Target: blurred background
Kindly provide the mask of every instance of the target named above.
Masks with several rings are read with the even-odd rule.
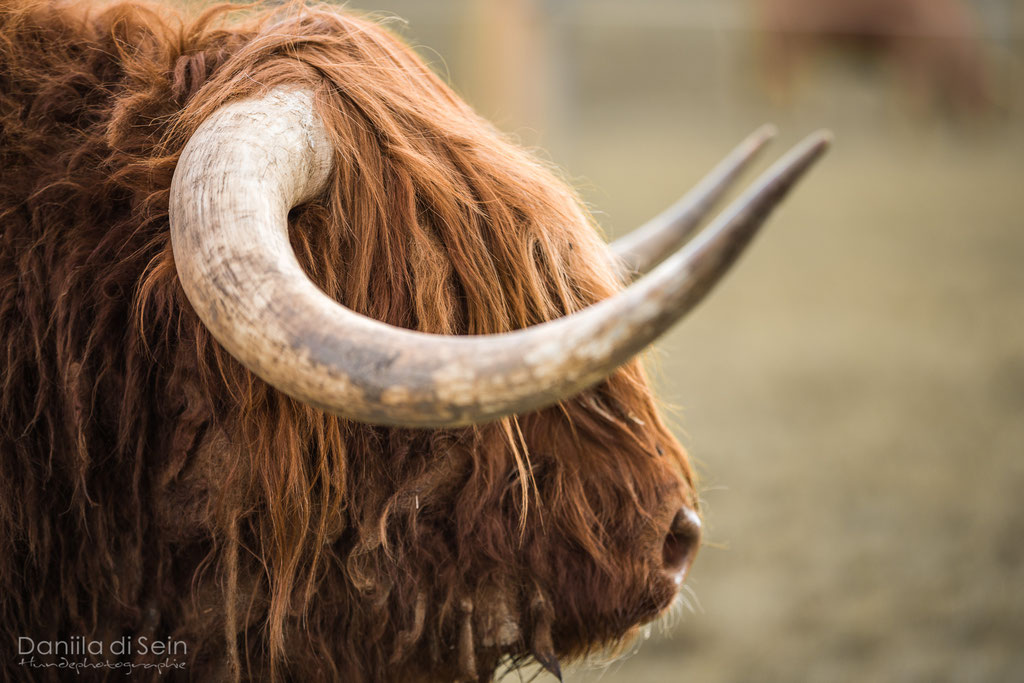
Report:
[[[834,150],[792,196],[726,283],[663,342],[649,360],[678,434],[700,466],[707,541],[690,579],[686,602],[623,661],[573,668],[565,680],[639,683],[677,681],[1024,681],[1024,18],[1024,2],[1003,0],[354,0],[349,7],[403,18],[392,24],[482,113],[559,165],[585,198],[611,238],[624,233],[676,199],[756,125],[771,120],[783,131],[766,160],[819,126],[836,133]]]

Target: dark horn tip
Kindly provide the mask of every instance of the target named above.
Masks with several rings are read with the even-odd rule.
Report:
[[[810,135],[809,137],[815,145],[826,149],[831,146],[835,138],[833,131],[829,129],[819,129]]]
[[[795,181],[818,160],[830,147],[834,139],[832,131],[824,128],[808,135],[787,154],[779,163],[784,169],[781,175],[789,177],[788,185]]]

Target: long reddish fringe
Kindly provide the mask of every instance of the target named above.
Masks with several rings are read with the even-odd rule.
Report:
[[[443,334],[499,333],[558,317],[614,294],[620,287],[598,234],[574,193],[554,173],[481,120],[400,41],[380,25],[328,7],[212,8],[191,19],[154,5],[126,3],[103,6],[1,0],[0,17],[0,627],[4,641],[135,636],[182,639],[188,643],[188,675],[196,681],[217,678],[351,681],[490,678],[503,660],[517,666],[532,654],[573,657],[623,641],[673,594],[641,552],[670,488],[692,496],[692,474],[683,451],[661,422],[640,366],[633,362],[584,395],[536,414],[471,428],[433,431],[384,428],[352,423],[298,403],[262,383],[223,351],[198,321],[177,283],[168,232],[168,188],[179,152],[196,126],[223,103],[288,83],[311,88],[336,148],[338,172],[325,196],[292,214],[292,241],[301,262],[316,283],[344,306],[393,325]],[[4,655],[0,671],[9,680],[26,673]]]

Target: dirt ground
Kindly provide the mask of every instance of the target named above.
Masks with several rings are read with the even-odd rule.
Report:
[[[681,611],[668,638],[658,639],[603,674],[580,672],[573,681],[1001,681],[1024,680],[1024,260],[1024,183],[1021,135],[952,139],[944,131],[924,133],[829,120],[837,135],[833,153],[789,202],[722,290],[660,345],[653,367],[666,399],[676,405],[677,430],[701,465],[709,540],[689,581],[694,609]],[[681,133],[690,157],[708,160],[729,144],[722,129],[704,127],[698,137]],[[663,149],[622,165],[640,167],[653,157],[663,158],[643,173],[686,178]],[[620,178],[601,187],[628,188],[628,173]]]
[[[836,131],[835,149],[783,208],[722,288],[660,344],[651,365],[680,436],[700,464],[708,536],[680,607],[631,656],[605,667],[574,668],[565,680],[640,683],[674,681],[1024,681],[1024,108],[1011,84],[1021,71],[1020,41],[995,47],[998,106],[981,120],[958,120],[927,104],[909,101],[885,71],[833,61],[818,66],[788,99],[773,99],[758,85],[754,36],[727,22],[743,15],[737,2],[714,15],[664,9],[671,3],[600,3],[586,16],[560,17],[563,25],[550,36],[552,66],[537,76],[549,84],[546,121],[518,132],[527,140],[536,138],[569,173],[611,234],[619,234],[670,202],[758,123],[774,119],[783,132],[773,154],[820,125]],[[404,32],[442,56],[456,83],[467,70],[452,2],[447,13],[381,1],[360,6],[390,9],[411,18]]]
[[[772,105],[759,91],[740,54],[733,88],[691,105],[669,95],[655,106],[631,106],[600,96],[573,146],[592,188],[591,198],[618,233],[676,194],[671,185],[695,180],[736,139],[762,119],[779,122],[784,143],[821,124],[835,130],[836,146],[804,186],[800,187],[720,292],[662,342],[652,364],[665,398],[676,406],[678,432],[702,467],[708,542],[689,580],[691,610],[685,608],[631,658],[602,670],[575,672],[568,680],[640,683],[667,681],[1024,681],[1024,118],[1009,105],[986,120],[958,121],[900,100],[900,94],[886,78],[832,65],[792,100]]]

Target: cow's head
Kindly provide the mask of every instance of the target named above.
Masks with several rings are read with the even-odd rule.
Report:
[[[294,671],[332,669],[345,678],[488,678],[504,658],[516,663],[532,656],[555,672],[559,659],[620,642],[669,607],[699,547],[700,529],[693,474],[683,449],[664,426],[636,355],[695,305],[733,262],[771,208],[824,148],[817,137],[796,151],[682,251],[673,251],[767,136],[760,134],[729,158],[681,207],[609,249],[567,184],[476,116],[402,44],[375,24],[320,10],[260,21],[234,33],[215,71],[194,83],[194,93],[165,138],[165,153],[177,162],[168,202],[173,251],[154,261],[139,292],[139,316],[177,321],[150,334],[149,345],[173,367],[164,388],[180,422],[167,444],[187,450],[190,465],[170,479],[161,526],[176,529],[185,544],[207,535],[218,541],[196,595],[181,617],[196,640],[225,633],[243,649],[235,664]],[[179,58],[182,79],[204,71],[199,52]],[[627,287],[628,278],[663,263]]]

